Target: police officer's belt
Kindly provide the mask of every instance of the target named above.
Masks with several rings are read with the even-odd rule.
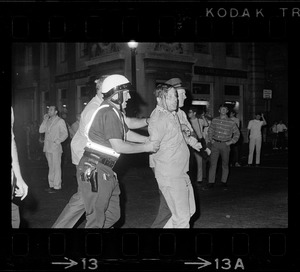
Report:
[[[89,158],[89,161],[94,163],[95,164],[101,163],[102,164],[111,168],[113,168],[118,158],[113,157],[101,152],[85,147],[85,151],[83,155]]]

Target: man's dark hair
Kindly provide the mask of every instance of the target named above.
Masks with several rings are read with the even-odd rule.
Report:
[[[161,98],[168,93],[168,92],[171,88],[175,88],[171,85],[167,84],[158,84],[155,89],[154,94],[156,98],[159,97]]]
[[[195,114],[198,114],[198,108],[195,106],[190,106],[189,109],[190,110],[197,113]]]
[[[54,110],[58,112],[57,113],[58,117],[60,113],[57,106],[55,105],[50,105],[49,108],[52,107],[54,107]]]
[[[219,107],[219,109],[223,107],[227,108],[228,111],[228,107],[227,104],[221,104]]]

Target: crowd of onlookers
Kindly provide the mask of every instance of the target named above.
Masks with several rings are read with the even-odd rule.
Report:
[[[17,135],[21,138],[26,142],[26,151],[24,150],[26,155],[26,159],[32,161],[39,161],[44,160],[43,147],[44,134],[39,133],[39,125],[38,121],[32,121],[24,124],[22,128],[21,135]],[[288,130],[287,125],[281,119],[280,122],[276,121],[272,124],[268,124],[266,127],[262,129],[263,139],[263,143],[270,143],[273,150],[288,150]],[[77,119],[71,126],[66,122],[68,130],[69,136],[69,141],[73,137],[78,127],[80,116],[78,113]],[[63,147],[64,151],[65,151],[63,163],[67,163],[70,162],[70,156],[67,144],[69,143],[66,141]],[[236,156],[237,149],[236,145],[232,151],[231,157],[234,161],[235,166],[239,166],[240,163]],[[242,147],[238,146],[239,152],[242,152]],[[245,139],[239,141],[239,143],[246,142]],[[234,110],[229,113],[233,114]]]
[[[288,149],[288,144],[287,146],[288,140],[288,129],[286,125],[284,124],[282,120],[281,119],[278,123],[276,120],[270,128],[270,134],[272,145],[273,150],[281,149],[280,150]]]

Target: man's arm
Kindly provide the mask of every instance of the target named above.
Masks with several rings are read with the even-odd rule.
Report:
[[[264,117],[264,114],[261,114],[261,116],[263,120],[263,125],[262,123],[263,126],[267,124],[267,123]]]
[[[153,142],[149,141],[143,144],[138,144],[127,142],[125,142],[121,139],[109,139],[110,143],[111,144],[113,149],[118,153],[129,154],[137,153],[150,152],[155,152],[159,149],[159,145],[158,142]]]
[[[18,157],[17,149],[14,137],[12,140],[12,163],[13,171],[15,175],[16,179],[16,184],[18,188],[15,190],[15,194],[17,197],[21,197],[21,201],[22,200],[27,196],[28,192],[28,187],[23,178],[21,174]]]
[[[59,133],[59,138],[55,140],[55,143],[60,144],[60,143],[65,141],[66,140],[68,136],[68,132],[66,124],[64,120],[60,120],[58,125]]]
[[[126,135],[126,140],[132,142],[141,143],[145,143],[148,139],[149,141],[149,138],[145,136],[139,134],[130,130],[129,129]]]
[[[187,144],[189,145],[194,149],[198,151],[200,151],[201,147],[202,149],[202,145],[195,137],[191,136],[188,136],[190,137],[186,136],[183,132],[183,135]]]
[[[233,144],[235,144],[237,142],[240,136],[240,132],[235,122],[234,121],[233,128],[233,136],[231,140],[225,143],[228,145]]]
[[[213,139],[212,138],[215,127],[215,124],[213,119],[212,121],[208,128],[208,142],[212,142]]]
[[[133,118],[124,116],[124,118],[125,122],[129,129],[138,129],[144,127],[148,125],[148,118]]]
[[[46,125],[47,121],[49,118],[48,114],[45,114],[43,120],[43,121],[40,126],[39,129],[39,133],[45,133],[46,129]]]

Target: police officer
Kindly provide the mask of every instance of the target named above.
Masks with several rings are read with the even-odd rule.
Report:
[[[113,168],[121,153],[131,154],[129,153],[156,152],[159,147],[158,143],[149,141],[148,137],[143,136],[129,130],[124,120],[124,115],[122,111],[126,108],[126,104],[130,96],[129,91],[133,88],[127,78],[121,75],[114,74],[109,76],[103,81],[102,92],[104,100],[100,107],[96,110],[86,128],[87,144],[83,155],[79,163],[77,170],[77,178],[82,182],[79,182],[86,211],[86,224],[85,228],[110,228],[120,219],[120,207],[119,200],[120,190],[117,178]]]
[[[94,81],[96,84],[96,94],[86,106],[81,114],[81,116],[79,124],[79,128],[72,139],[71,144],[71,148],[72,162],[77,168],[81,158],[83,155],[85,146],[87,142],[87,138],[85,134],[85,128],[91,119],[94,113],[100,106],[103,101],[102,94],[102,88],[103,82],[107,75],[105,75]],[[70,199],[56,220],[52,227],[53,228],[73,228],[78,222],[82,216],[85,212],[85,208],[81,192],[78,185],[78,190]],[[137,129],[148,125],[148,118],[140,118],[130,117],[124,116],[125,122],[127,126],[131,129]],[[81,183],[81,180],[76,181]]]

